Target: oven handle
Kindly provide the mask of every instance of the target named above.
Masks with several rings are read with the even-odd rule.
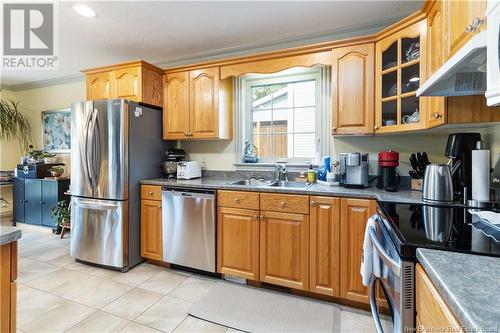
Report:
[[[374,248],[381,259],[392,271],[397,277],[400,277],[401,265],[389,256],[387,252],[384,249],[377,237],[375,231],[372,227],[369,227],[369,235]]]
[[[377,333],[384,333],[376,300],[376,282],[379,281],[380,285],[388,303],[388,306],[391,313],[391,317],[392,317],[394,321],[394,305],[391,298],[390,298],[386,287],[382,281],[378,277],[373,276],[370,283],[369,290],[369,297],[370,307],[376,330]]]

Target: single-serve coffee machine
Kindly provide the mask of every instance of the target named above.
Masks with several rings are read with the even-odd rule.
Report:
[[[368,187],[369,183],[369,174],[368,163],[369,157],[368,153],[363,153],[355,152],[353,153],[342,153],[339,155],[340,159],[340,185],[344,187],[355,188],[364,188]]]

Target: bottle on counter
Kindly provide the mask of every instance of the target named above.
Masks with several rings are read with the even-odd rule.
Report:
[[[307,171],[307,182],[310,183],[315,183],[316,181],[316,172],[313,168],[311,163],[309,166],[309,169]]]

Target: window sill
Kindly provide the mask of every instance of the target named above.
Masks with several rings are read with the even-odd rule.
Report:
[[[243,171],[274,171],[275,167],[273,163],[234,163],[235,169]],[[295,172],[299,172],[306,171],[309,167],[309,163],[283,163],[286,167],[288,171]],[[313,165],[313,168],[319,167],[317,165]]]

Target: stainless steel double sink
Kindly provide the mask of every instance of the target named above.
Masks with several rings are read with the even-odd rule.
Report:
[[[290,181],[278,181],[276,180],[270,181],[254,179],[248,179],[246,180],[240,180],[227,183],[229,185],[253,186],[279,187],[280,188],[294,188],[305,189],[309,188],[312,184],[300,182]]]

